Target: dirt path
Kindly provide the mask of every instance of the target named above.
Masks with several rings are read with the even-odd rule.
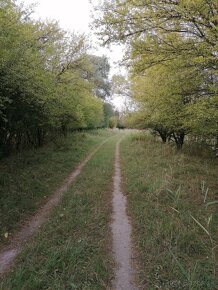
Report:
[[[115,274],[115,278],[113,282],[113,290],[135,290],[139,289],[134,285],[134,271],[132,263],[132,254],[131,231],[131,225],[128,217],[126,211],[127,201],[121,190],[121,178],[120,159],[120,155],[119,151],[120,141],[116,144],[115,161],[114,189],[113,196],[113,220],[111,226],[113,237],[113,251],[114,257],[116,264]]]
[[[16,233],[14,237],[9,246],[3,248],[0,252],[0,277],[4,274],[9,271],[14,261],[14,260],[21,251],[27,241],[30,237],[32,235],[45,223],[53,208],[59,204],[64,194],[67,190],[71,184],[80,173],[82,169],[86,164],[92,157],[108,139],[103,142],[88,155],[83,162],[80,163],[77,167],[65,180],[62,185],[51,197],[47,202],[23,227],[18,233]]]

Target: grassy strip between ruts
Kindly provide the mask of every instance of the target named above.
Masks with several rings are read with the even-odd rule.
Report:
[[[215,270],[216,233],[217,229],[216,197],[218,189],[217,180],[218,164],[216,160],[193,157],[180,153],[175,153],[173,148],[154,140],[151,136],[142,133],[134,135],[121,142],[121,153],[124,189],[128,196],[129,206],[129,212],[131,216],[134,230],[135,243],[140,257],[141,269],[139,276],[143,289],[151,290],[155,289],[198,290],[209,290],[216,289]]]
[[[40,231],[30,243],[17,260],[17,265],[13,272],[8,275],[2,282],[0,289],[4,290],[11,289],[15,290],[49,289],[53,290],[70,289],[106,289],[110,283],[112,273],[110,257],[108,248],[109,244],[109,221],[111,214],[111,203],[113,167],[115,144],[120,136],[115,136],[108,140],[104,145],[88,163],[64,197],[63,201],[54,211],[48,222]]]
[[[25,218],[34,213],[37,208],[46,201],[46,199],[63,181],[63,180],[75,167],[95,146],[114,133],[109,130],[95,130],[90,132],[84,133],[83,132],[70,134],[65,140],[58,139],[55,144],[51,144],[40,149],[33,151],[23,152],[17,155],[4,159],[0,161],[0,246],[6,244],[14,230],[20,225]]]

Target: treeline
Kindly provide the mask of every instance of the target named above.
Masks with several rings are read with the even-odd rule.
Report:
[[[31,18],[31,9],[16,5],[16,1],[8,0],[0,0],[0,7],[0,155],[7,155],[14,150],[20,150],[29,146],[37,147],[54,138],[58,134],[66,135],[69,130],[103,127],[107,125],[107,114],[104,109],[105,105],[103,100],[110,95],[110,83],[108,76],[110,68],[107,58],[88,54],[89,46],[88,41],[84,35],[71,34],[62,30],[56,22],[36,21]]]
[[[175,141],[177,148],[181,149],[186,135],[198,142],[206,142],[218,146],[218,100],[217,89],[218,77],[217,73],[218,49],[218,5],[217,1],[195,0],[190,1],[164,0],[142,0],[105,1],[97,7],[98,15],[95,21],[96,27],[102,40],[107,43],[125,43],[127,48],[126,57],[127,63],[130,70],[131,91],[132,97],[137,101],[138,111],[128,115],[127,122],[129,126],[141,128],[150,128],[162,138],[163,142],[170,140]]]

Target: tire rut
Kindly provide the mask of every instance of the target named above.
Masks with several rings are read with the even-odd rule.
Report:
[[[132,229],[130,221],[126,211],[127,205],[127,201],[126,196],[122,193],[121,186],[121,181],[120,154],[120,140],[116,145],[115,159],[114,168],[115,166],[114,180],[113,203],[113,211],[111,227],[112,232],[113,244],[112,246],[115,263],[116,263],[114,271],[115,277],[113,283],[113,290],[138,290],[135,284],[134,280],[134,276],[135,270],[132,261],[132,246],[131,235]]]
[[[53,208],[59,204],[64,194],[68,189],[71,184],[80,173],[82,169],[86,164],[105,143],[106,143],[109,138],[105,140],[92,151],[76,168],[65,180],[60,188],[56,190],[50,198],[26,224],[22,228],[19,232],[16,233],[11,242],[8,246],[2,248],[0,252],[0,277],[9,272],[13,264],[15,259],[24,247],[30,237],[45,223],[51,212]]]

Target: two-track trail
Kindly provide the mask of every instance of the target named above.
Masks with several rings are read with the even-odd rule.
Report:
[[[91,152],[76,168],[65,180],[60,188],[56,190],[56,191],[42,208],[40,208],[36,214],[26,223],[20,231],[16,233],[10,245],[3,248],[0,252],[0,276],[8,272],[18,254],[20,253],[28,239],[43,225],[50,214],[52,209],[59,204],[64,194],[75,179],[80,173],[83,168],[86,164],[104,144],[108,140],[106,139]]]
[[[120,161],[120,143],[124,134],[118,133],[112,138],[108,138],[91,152],[87,157],[70,175],[42,208],[38,211],[15,237],[9,246],[0,252],[0,272],[3,278],[1,289],[52,289],[56,290],[67,289],[86,289],[137,290],[135,283],[135,272],[133,261],[133,246],[131,238],[132,229],[130,220],[127,214],[127,199],[121,188],[122,181]],[[6,275],[16,262],[17,266],[10,274]],[[34,234],[32,245],[29,239]],[[15,260],[19,253],[19,259]],[[103,146],[108,139],[111,139]],[[53,213],[50,212],[56,207]],[[73,182],[77,176],[79,177]]]
[[[116,265],[114,270],[115,276],[113,283],[113,290],[136,290],[137,288],[134,282],[134,269],[132,261],[132,250],[131,231],[132,233],[131,224],[129,218],[127,214],[127,201],[126,196],[122,193],[121,186],[122,176],[121,178],[120,157],[120,140],[116,145],[115,157],[115,161],[114,165],[115,169],[114,176],[113,206],[113,220],[111,225],[113,242],[113,253]]]

